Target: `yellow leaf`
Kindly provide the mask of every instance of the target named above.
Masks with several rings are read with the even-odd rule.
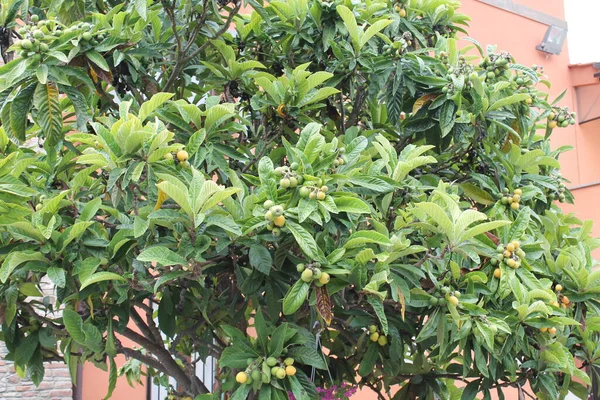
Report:
[[[154,210],[159,210],[164,202],[167,198],[168,197],[166,193],[160,189],[158,189],[158,195],[156,205],[155,204]]]

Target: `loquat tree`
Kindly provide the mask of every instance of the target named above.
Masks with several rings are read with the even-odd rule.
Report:
[[[171,398],[287,400],[319,398],[317,389],[343,383],[371,388],[380,399],[471,399],[512,388],[540,399],[564,398],[569,391],[585,399],[600,364],[600,274],[590,253],[600,242],[590,236],[592,224],[563,213],[554,201],[572,201],[557,159],[567,148],[552,149],[549,139],[554,130],[574,122],[575,116],[541,89],[550,85],[540,68],[521,65],[508,54],[458,36],[469,19],[457,12],[457,0],[373,0],[364,2],[307,0],[253,1],[230,3],[220,0],[155,1],[1,0],[0,51],[6,64],[0,68],[0,335],[19,371],[39,384],[47,361],[65,361],[74,377],[79,363],[90,362],[110,371],[108,399],[119,374],[138,382],[146,374],[168,388]],[[195,376],[196,364],[210,357],[219,361],[214,386]],[[120,369],[114,360],[118,353],[130,360]],[[54,294],[40,289],[43,281],[54,285]]]

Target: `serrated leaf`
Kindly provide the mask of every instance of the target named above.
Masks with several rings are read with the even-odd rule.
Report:
[[[58,89],[56,84],[51,81],[44,85],[38,84],[35,90],[34,97],[34,107],[38,110],[37,117],[37,121],[46,139],[45,144],[48,148],[53,148],[63,139],[62,124],[62,111],[60,107]]]
[[[343,212],[359,214],[367,214],[371,212],[370,208],[365,202],[360,199],[352,197],[348,197],[334,197],[333,199],[336,206],[339,212]]]
[[[102,272],[97,272],[93,274],[86,279],[81,284],[80,290],[82,290],[88,286],[100,282],[110,280],[123,281],[127,281],[124,277],[118,274],[110,272],[104,271],[100,271]]]
[[[304,228],[300,225],[293,222],[287,219],[285,227],[292,233],[298,244],[304,253],[310,258],[323,264],[327,263],[322,251],[317,244],[313,236]]]
[[[296,312],[301,306],[305,301],[308,294],[309,288],[309,284],[299,279],[289,290],[283,300],[283,315],[290,315]]]
[[[48,263],[48,261],[41,252],[23,251],[21,252],[16,252],[10,253],[5,259],[0,270],[0,282],[5,283],[13,272],[15,268],[24,263],[30,261],[40,261]]]
[[[88,50],[85,54],[89,60],[99,67],[103,70],[109,72],[110,72],[110,68],[102,55],[96,51],[92,50]]]
[[[183,257],[166,247],[162,246],[156,246],[145,249],[137,258],[138,261],[149,262],[155,262],[163,266],[180,265],[188,265],[188,261]]]
[[[71,309],[65,309],[63,312],[63,322],[71,338],[80,344],[85,344],[85,335],[82,328],[83,327],[83,323],[82,319],[78,313]]]
[[[349,248],[360,247],[367,243],[371,243],[378,244],[384,246],[389,246],[393,244],[390,239],[384,235],[378,232],[374,231],[360,231],[354,233],[350,236],[346,242],[343,247],[347,249]]]
[[[250,265],[255,268],[262,273],[266,275],[270,274],[272,263],[272,258],[270,253],[268,249],[263,246],[259,245],[251,246],[249,252],[249,257]]]
[[[138,114],[138,118],[143,122],[150,116],[152,112],[168,101],[175,94],[169,93],[160,92],[153,95],[149,100],[145,102],[141,105],[140,110]]]
[[[64,269],[56,267],[49,267],[47,270],[47,274],[49,278],[52,282],[55,285],[63,289],[66,285],[66,275]]]

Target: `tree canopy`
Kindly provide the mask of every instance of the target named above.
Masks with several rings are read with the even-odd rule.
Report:
[[[313,399],[333,384],[369,387],[382,399],[471,399],[510,387],[540,399],[561,399],[570,391],[584,399],[600,357],[600,274],[590,253],[600,242],[590,236],[593,223],[563,213],[554,201],[573,201],[560,173],[559,155],[568,148],[552,149],[549,138],[558,129],[574,123],[575,116],[543,90],[550,86],[541,67],[520,65],[511,55],[464,36],[468,18],[459,13],[456,0],[348,1],[295,0],[263,2],[228,3],[221,0],[156,1],[2,0],[0,11],[0,47],[6,65],[0,67],[0,335],[19,371],[39,383],[44,375],[44,361],[65,361],[75,377],[77,364],[89,361],[110,371],[108,399],[120,373],[134,383],[147,373],[173,397],[206,400],[225,393],[235,400]],[[195,375],[195,365],[211,356],[219,361],[215,387],[209,387]],[[55,285],[55,296],[39,289],[42,281]],[[130,360],[119,369],[115,360],[122,353]]]

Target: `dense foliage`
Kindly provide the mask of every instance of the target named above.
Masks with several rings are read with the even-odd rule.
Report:
[[[566,148],[552,149],[549,140],[553,131],[574,122],[574,114],[549,102],[542,68],[519,65],[510,55],[455,36],[467,25],[456,0],[350,1],[295,0],[245,3],[248,7],[219,0],[159,1],[1,0],[0,46],[6,65],[0,68],[0,260],[0,334],[20,372],[40,383],[45,361],[64,360],[75,375],[77,363],[88,361],[110,370],[109,395],[120,372],[134,382],[147,372],[174,397],[212,398],[208,392],[229,393],[233,399],[305,399],[354,383],[374,389],[381,399],[469,399],[511,386],[539,399],[558,399],[570,391],[585,397],[591,380],[585,372],[600,364],[599,272],[590,253],[600,242],[590,237],[591,224],[562,213],[553,200],[572,201],[556,160]],[[218,358],[219,372],[214,388],[195,377],[195,365],[209,357]],[[119,370],[115,355],[124,353],[130,361]],[[40,290],[44,281],[55,285],[55,294]]]

